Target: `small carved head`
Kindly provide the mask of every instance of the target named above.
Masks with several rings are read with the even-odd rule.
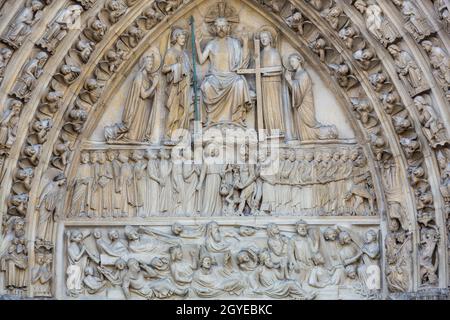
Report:
[[[48,54],[46,52],[42,51],[40,52],[36,55],[36,59],[41,67],[44,65],[48,58]]]
[[[90,152],[90,160],[91,164],[95,164],[97,162],[98,156],[97,158],[97,154],[96,152],[92,152],[91,154]]]
[[[139,261],[133,258],[129,260],[127,264],[129,270],[133,272],[137,272],[141,270],[140,263],[139,265]]]
[[[424,107],[428,105],[428,103],[425,97],[423,96],[418,96],[414,98],[414,102],[416,106],[419,110],[420,111],[422,111]]]
[[[291,150],[288,154],[288,159],[291,161],[295,161],[296,157],[296,154],[294,150]]]
[[[122,164],[123,162],[123,164],[128,162],[129,158],[127,154],[123,153],[120,153],[118,157],[118,159]]]
[[[100,20],[98,19],[94,21],[91,26],[93,30],[98,31],[104,31],[106,29],[106,25]]]
[[[274,45],[273,44],[273,42],[274,40],[272,35],[271,32],[267,31],[262,31],[259,36],[260,38],[261,44],[265,47]]]
[[[398,56],[401,51],[399,47],[396,45],[390,45],[388,48],[389,53],[393,56],[395,57]]]
[[[183,258],[183,253],[182,249],[180,245],[178,245],[169,248],[169,252],[171,261],[181,261]]]
[[[367,3],[363,0],[357,0],[354,4],[355,7],[359,12],[364,13],[366,12],[367,8]]]
[[[376,231],[374,230],[368,230],[365,235],[365,242],[366,244],[375,243],[378,239],[378,235]]]
[[[79,5],[72,5],[68,7],[67,10],[70,11],[73,19],[77,19],[81,14],[83,10],[83,8]]]
[[[154,66],[155,58],[152,52],[151,54],[145,55],[141,60],[141,66],[143,70],[144,70],[148,73],[152,73],[154,70]]]
[[[18,218],[14,220],[14,225],[13,227],[16,234],[16,235],[20,235],[25,232],[25,222],[22,218]]]
[[[267,250],[269,249],[264,249],[264,250],[260,252],[259,256],[259,260],[261,264],[270,268],[272,268],[274,265],[271,259],[271,256],[269,251]]]
[[[0,54],[2,57],[4,61],[8,61],[11,57],[13,53],[14,52],[10,49],[5,47],[0,50]]]
[[[176,222],[172,225],[171,230],[173,234],[178,236],[184,231],[184,227],[180,223]]]
[[[41,266],[44,264],[45,260],[45,254],[42,252],[37,252],[36,255],[36,263]]]
[[[103,152],[99,152],[98,155],[98,163],[103,164],[107,163],[106,162],[106,154]]]
[[[119,239],[119,234],[117,230],[111,230],[108,232],[108,236],[109,238],[112,242],[115,241]]]
[[[128,240],[132,241],[139,240],[140,238],[140,236],[136,228],[130,226],[126,226],[128,227],[125,227],[125,236],[126,236]]]
[[[297,71],[303,69],[304,59],[300,54],[296,53],[289,55],[289,65],[292,69],[292,71]]]
[[[280,234],[280,232],[279,227],[275,224],[272,223],[267,225],[267,233],[270,238],[274,237]]]
[[[296,230],[299,235],[303,237],[304,237],[308,235],[308,224],[303,220],[299,220],[296,224]]]
[[[70,241],[76,243],[80,243],[83,239],[83,235],[80,231],[76,230],[73,230],[70,234]]]
[[[305,157],[305,159],[309,162],[313,161],[314,159],[314,153],[307,153]]]
[[[37,0],[33,0],[31,4],[31,7],[34,13],[35,12],[41,10],[44,6],[44,5],[41,1]]]
[[[206,231],[207,235],[211,236],[216,240],[220,240],[220,228],[217,222],[213,221],[213,222],[208,223],[206,227]]]
[[[27,179],[28,178],[33,176],[34,172],[33,168],[24,168],[26,169],[21,169],[17,171],[15,177],[19,180],[23,181]]]
[[[353,265],[348,265],[345,269],[345,273],[348,278],[353,280],[357,278],[357,276],[356,267]]]
[[[423,41],[421,44],[425,51],[429,53],[429,51],[430,53],[433,47],[433,43],[431,41],[425,40],[427,41]]]
[[[184,47],[186,43],[188,35],[188,32],[185,30],[181,28],[175,28],[172,33],[171,38],[171,44],[173,45],[177,44],[182,47]]]
[[[213,264],[213,260],[212,259],[209,255],[206,255],[202,257],[200,261],[200,266],[205,269],[209,269],[211,268]]]
[[[87,80],[85,84],[85,88],[89,91],[92,91],[98,88],[99,86],[99,85],[96,79],[92,78],[91,78]]]
[[[23,106],[23,103],[21,101],[17,100],[12,100],[9,106],[10,110],[16,114],[19,114]]]
[[[223,38],[229,35],[231,31],[231,26],[227,18],[223,17],[218,17],[214,23],[214,30],[217,36],[218,36],[221,38]]]
[[[66,64],[65,64],[61,66],[60,71],[62,75],[68,75],[71,71],[71,66],[70,66]]]
[[[56,182],[58,186],[62,186],[66,184],[67,180],[67,179],[64,174],[65,173],[61,173],[59,174],[54,178],[54,182]]]
[[[389,229],[391,232],[395,232],[399,231],[401,226],[399,220],[395,218],[392,218],[390,221],[389,225]]]
[[[24,154],[29,157],[33,157],[38,154],[38,149],[34,146],[27,146],[24,150]]]
[[[338,235],[337,230],[331,227],[327,227],[323,233],[324,239],[327,241],[335,241],[337,239]]]
[[[152,150],[147,150],[145,156],[146,159],[149,160],[153,160],[157,159],[157,153]]]
[[[297,22],[301,22],[303,19],[303,17],[300,11],[296,11],[292,16],[292,20]]]
[[[93,233],[93,237],[98,240],[99,239],[103,238],[102,237],[102,233],[99,229],[95,229]]]
[[[351,244],[352,239],[350,235],[347,231],[341,231],[339,234],[339,241],[341,245]]]
[[[247,251],[245,250],[243,250],[238,253],[237,258],[238,264],[242,264],[250,262],[250,257]]]
[[[106,152],[107,158],[108,161],[113,161],[116,157],[116,152],[113,150],[109,150]]]
[[[122,259],[118,259],[115,263],[115,268],[118,270],[124,270],[126,268],[127,264],[127,262],[126,261]]]

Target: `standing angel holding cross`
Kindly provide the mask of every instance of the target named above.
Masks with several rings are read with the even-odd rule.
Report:
[[[262,97],[263,117],[264,129],[268,130],[270,135],[274,135],[278,130],[278,134],[283,135],[284,129],[283,113],[282,108],[283,104],[282,93],[282,60],[279,51],[275,48],[276,38],[277,37],[276,32],[273,28],[267,27],[263,27],[258,36],[261,42],[262,47],[261,54],[261,66],[263,71],[268,70],[262,73]],[[270,71],[269,72],[270,68],[274,70]]]

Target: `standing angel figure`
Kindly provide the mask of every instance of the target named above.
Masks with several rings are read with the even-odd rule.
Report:
[[[166,105],[169,113],[166,128],[166,137],[168,141],[172,141],[176,133],[177,129],[183,129],[188,130],[193,113],[191,107],[192,98],[191,89],[191,66],[188,54],[185,49],[188,32],[178,27],[172,31],[171,40],[172,47],[167,52],[164,61],[162,72],[166,74],[168,87],[167,89],[168,97]]]
[[[285,74],[286,80],[291,93],[291,104],[294,111],[294,119],[298,134],[298,138],[303,141],[320,140],[330,140],[339,138],[336,126],[332,125],[322,125],[316,118],[316,111],[314,103],[313,88],[312,80],[309,74],[304,68],[304,59],[299,54],[295,53],[289,56],[288,61],[288,69]]]
[[[261,55],[261,66],[264,68],[275,67],[279,67],[280,71],[265,72],[262,76],[262,91],[264,128],[269,131],[269,135],[274,135],[277,131],[282,136],[284,132],[284,124],[282,106],[283,106],[282,91],[282,60],[279,52],[276,48],[276,32],[273,28],[267,27],[263,27],[259,35],[262,46]]]

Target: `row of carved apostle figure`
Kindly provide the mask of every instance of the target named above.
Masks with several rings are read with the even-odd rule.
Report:
[[[149,299],[194,296],[205,298],[213,298],[223,295],[265,295],[274,299],[290,298],[313,299],[321,289],[331,286],[340,286],[367,292],[379,288],[379,276],[374,271],[379,264],[380,249],[378,232],[373,229],[366,229],[363,235],[344,227],[311,228],[302,220],[295,225],[295,235],[287,236],[278,225],[272,224],[259,228],[245,226],[225,227],[213,222],[196,226],[185,226],[175,222],[169,233],[151,227],[125,227],[124,231],[116,229],[108,229],[106,238],[103,229],[81,230],[73,229],[67,232],[67,293],[75,297],[81,294],[100,294],[108,287],[121,289],[126,298],[140,296]],[[264,234],[258,231],[265,228]]]
[[[168,149],[123,151],[97,151],[83,152],[77,175],[71,183],[70,199],[71,203],[70,217],[108,218],[112,217],[185,216],[285,215],[376,215],[373,190],[371,184],[371,178],[365,158],[358,149],[345,149],[299,152],[294,149],[281,150],[279,158],[275,159],[262,152],[256,164],[250,164],[248,158],[241,164],[230,164],[212,161],[218,156],[218,147],[206,148],[204,161],[200,164],[181,160],[181,154],[188,155],[192,151],[172,152]]]

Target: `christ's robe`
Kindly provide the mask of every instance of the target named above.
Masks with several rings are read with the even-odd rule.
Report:
[[[239,41],[230,37],[222,39],[215,39],[209,42],[204,51],[208,52],[210,61],[210,69],[201,86],[209,123],[230,122],[243,122],[246,113],[251,105],[251,98],[248,84],[244,76],[238,74],[236,70],[245,68],[248,62],[248,58],[243,57],[243,51]]]

